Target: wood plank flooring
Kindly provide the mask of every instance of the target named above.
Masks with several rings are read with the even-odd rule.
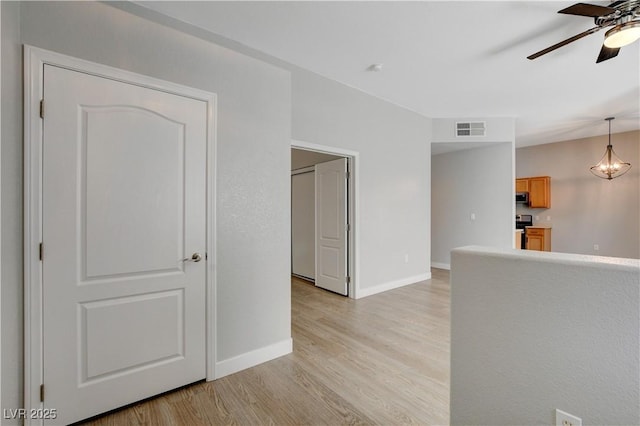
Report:
[[[350,299],[319,289],[304,281],[292,277],[292,333],[295,351],[291,354],[212,382],[200,382],[91,420],[84,424],[97,426],[116,425],[334,425],[342,424],[391,425],[405,424],[440,425],[449,424],[449,403],[450,297],[448,271],[433,269],[431,280],[357,300]]]

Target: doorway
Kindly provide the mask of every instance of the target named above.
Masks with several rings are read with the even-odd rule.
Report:
[[[357,277],[357,176],[356,171],[357,153],[298,141],[292,142],[291,183],[292,208],[291,253],[292,276],[301,278],[319,287],[353,298],[357,297],[358,288]]]

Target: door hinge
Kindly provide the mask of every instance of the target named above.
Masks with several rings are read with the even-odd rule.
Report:
[[[41,384],[40,387],[40,401],[43,402],[44,402],[45,391],[44,388],[44,384]]]
[[[350,172],[346,172],[345,175],[345,176],[347,180],[350,179]]]
[[[39,113],[41,118],[44,118],[44,100],[43,98],[40,102],[40,109]]]
[[[39,246],[39,260],[42,261],[43,259],[43,243],[40,243]]]
[[[351,280],[350,276],[346,276],[346,283],[349,284],[350,284]]]
[[[351,225],[350,224],[346,224],[346,231],[349,232],[350,232],[351,228]]]

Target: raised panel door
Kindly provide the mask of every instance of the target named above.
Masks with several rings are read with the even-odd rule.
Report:
[[[201,379],[205,377],[205,262],[182,261],[198,251],[204,259],[206,244],[206,130],[207,110],[204,102],[151,89],[52,66],[44,65],[44,94],[47,110],[44,121],[43,162],[43,237],[45,255],[43,260],[44,380],[46,388],[45,407],[56,408],[60,425],[71,423]]]
[[[347,295],[347,203],[347,185],[346,181],[347,161],[344,157],[333,161],[317,164],[315,169],[316,223],[316,262],[315,285],[343,295]]]

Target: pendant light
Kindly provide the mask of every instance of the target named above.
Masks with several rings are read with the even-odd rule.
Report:
[[[630,163],[622,161],[614,152],[611,142],[611,121],[616,117],[608,117],[604,119],[609,122],[609,139],[604,156],[602,158],[598,163],[590,168],[590,170],[595,176],[609,180],[620,176],[627,172],[631,167]]]

